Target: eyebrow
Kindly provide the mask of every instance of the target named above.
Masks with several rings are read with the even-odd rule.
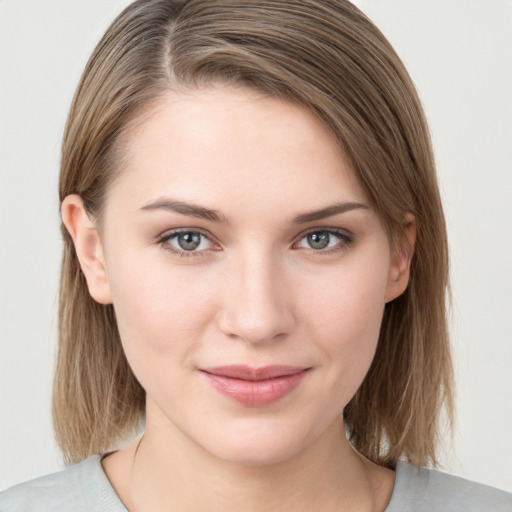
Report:
[[[369,210],[369,206],[362,203],[352,202],[342,202],[333,204],[321,209],[308,212],[299,215],[294,218],[293,222],[299,224],[325,219],[340,214],[345,213],[349,211],[358,209]]]
[[[158,210],[165,210],[185,215],[199,218],[204,220],[222,223],[227,223],[227,219],[218,211],[190,203],[168,198],[160,198],[142,207],[141,210],[147,211]]]
[[[160,198],[140,208],[144,211],[164,210],[198,218],[209,221],[221,223],[228,223],[227,218],[217,210],[211,209],[194,204],[170,198]],[[293,219],[293,223],[297,224],[301,224],[324,219],[353,210],[359,209],[368,210],[368,206],[362,203],[352,202],[336,203],[320,209],[307,212],[298,215]]]

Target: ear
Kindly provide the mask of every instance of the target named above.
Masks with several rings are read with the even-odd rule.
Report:
[[[416,236],[416,224],[414,216],[409,212],[404,219],[402,233],[397,245],[394,249],[390,264],[387,289],[386,292],[386,302],[390,302],[402,294],[406,290],[409,280],[411,263],[414,251]]]
[[[61,214],[62,220],[73,241],[76,253],[87,282],[90,295],[93,299],[102,304],[112,304],[112,296],[107,274],[104,256],[100,237],[95,225],[89,217],[85,209],[83,201],[80,196],[74,194],[66,197],[62,203],[61,208]]]

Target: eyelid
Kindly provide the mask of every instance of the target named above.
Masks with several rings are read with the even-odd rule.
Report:
[[[211,234],[200,228],[190,228],[177,228],[166,231],[156,237],[155,242],[156,244],[161,246],[165,250],[173,254],[183,257],[193,257],[204,256],[206,251],[211,250],[220,250],[220,245]],[[196,233],[206,238],[212,245],[210,248],[197,251],[191,251],[181,250],[167,242],[182,233]]]
[[[313,233],[325,232],[339,236],[346,239],[353,239],[354,237],[353,233],[347,230],[342,228],[328,227],[320,226],[322,227],[316,227],[305,230],[295,237],[295,240],[300,240],[306,236]]]
[[[354,236],[350,231],[341,228],[323,227],[315,227],[307,230],[298,235],[292,245],[298,250],[301,249],[309,250],[315,253],[325,255],[345,249],[354,242]],[[341,241],[333,247],[324,249],[319,249],[296,247],[299,242],[309,235],[315,233],[326,233],[334,235],[341,239]]]
[[[166,231],[159,235],[155,239],[155,243],[171,253],[183,257],[195,257],[200,256],[204,257],[206,252],[210,250],[222,250],[221,246],[214,236],[210,233],[201,228],[189,227],[185,228],[177,228]],[[305,230],[295,238],[292,244],[293,249],[309,249],[302,247],[297,247],[297,244],[304,238],[313,233],[329,233],[341,239],[339,243],[332,247],[324,249],[315,249],[311,248],[308,250],[318,254],[328,254],[346,249],[354,240],[354,235],[346,229],[329,227],[316,227]],[[210,248],[197,251],[191,251],[181,250],[171,245],[168,241],[181,233],[197,233],[206,238],[212,245]]]

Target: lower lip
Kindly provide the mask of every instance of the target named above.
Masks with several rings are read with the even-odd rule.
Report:
[[[308,371],[307,369],[295,374],[282,376],[259,381],[250,381],[202,372],[207,378],[212,386],[222,394],[248,407],[262,407],[270,405],[280,400],[290,393],[298,386],[305,376]]]

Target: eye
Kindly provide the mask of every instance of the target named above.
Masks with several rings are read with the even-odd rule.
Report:
[[[203,233],[196,231],[175,231],[164,235],[157,242],[162,245],[164,249],[168,250],[173,253],[183,256],[190,256],[212,248],[214,245],[210,239]]]
[[[331,230],[319,230],[310,232],[303,236],[296,245],[297,247],[301,248],[312,249],[316,251],[325,251],[331,249],[335,250],[343,248],[352,242],[352,238],[343,232]]]

